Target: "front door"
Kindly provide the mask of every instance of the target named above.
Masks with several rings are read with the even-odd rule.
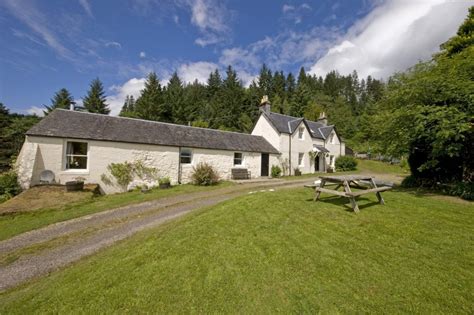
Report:
[[[269,154],[266,153],[262,153],[261,156],[261,176],[269,176]]]
[[[320,157],[318,154],[315,158],[314,164],[315,166],[315,172],[319,172],[320,166],[319,167],[320,163]]]

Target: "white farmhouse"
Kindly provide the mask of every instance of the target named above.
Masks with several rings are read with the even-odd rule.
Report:
[[[314,122],[303,119],[272,113],[267,99],[261,106],[262,113],[257,122],[252,134],[239,133],[128,118],[118,117],[61,109],[54,110],[26,133],[26,139],[18,158],[17,168],[20,185],[25,189],[40,183],[40,174],[46,170],[53,172],[55,182],[61,184],[81,177],[88,183],[97,183],[105,193],[119,192],[122,188],[103,181],[102,175],[107,173],[107,168],[110,164],[136,161],[140,160],[146,165],[158,169],[160,177],[169,177],[172,184],[190,182],[194,166],[202,162],[210,163],[218,172],[222,179],[231,179],[232,174],[244,170],[248,171],[252,178],[269,176],[271,165],[279,165],[291,175],[296,167],[303,173],[311,173],[317,171],[325,171],[334,166],[335,158],[344,153],[344,146],[337,134],[334,126],[327,126],[322,121]]]
[[[263,137],[274,147],[281,153],[279,157],[279,165],[283,166],[285,175],[292,175],[297,168],[302,174],[308,173],[325,172],[335,170],[335,161],[338,156],[345,154],[345,144],[337,133],[336,129],[334,125],[327,125],[327,119],[323,112],[317,122],[301,118],[271,112],[271,106],[267,97],[264,97],[260,105],[261,114],[252,132],[252,135],[258,135]]]

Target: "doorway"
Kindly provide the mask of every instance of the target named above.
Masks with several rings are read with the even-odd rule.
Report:
[[[261,156],[261,176],[269,176],[269,154],[267,153],[262,153]]]
[[[315,167],[314,171],[317,172],[321,171],[320,170],[320,158],[319,153],[315,158],[314,163]]]

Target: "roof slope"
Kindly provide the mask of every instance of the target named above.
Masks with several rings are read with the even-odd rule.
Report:
[[[301,121],[305,121],[311,132],[313,138],[326,139],[334,128],[332,125],[328,126],[318,122],[308,120],[303,118],[299,118],[281,114],[271,112],[269,113],[264,113],[266,116],[280,133],[293,133]]]
[[[174,146],[214,149],[237,151],[271,153],[280,154],[264,137],[234,132],[229,132],[203,128],[191,127],[167,123],[120,117],[66,110],[56,109],[25,133],[32,136],[39,136],[96,140]]]

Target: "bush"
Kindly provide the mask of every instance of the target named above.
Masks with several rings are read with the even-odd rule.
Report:
[[[420,187],[421,185],[420,181],[413,176],[414,175],[410,175],[406,177],[402,180],[401,186],[407,188],[411,188]]]
[[[217,172],[210,164],[204,163],[199,163],[197,166],[193,167],[192,180],[193,184],[198,185],[205,186],[217,184],[219,180],[219,176]]]
[[[335,166],[337,171],[352,171],[357,169],[357,162],[355,158],[351,156],[340,156],[336,159],[335,164]]]
[[[448,194],[455,196],[461,197],[462,199],[469,200],[474,200],[474,183],[472,182],[467,183],[463,182],[459,182],[455,184],[448,190]]]
[[[301,172],[299,169],[300,168],[295,168],[294,171],[294,175],[297,176],[301,176],[302,173]]]
[[[272,165],[271,170],[271,176],[275,178],[280,177],[282,172],[282,171],[280,167],[276,165]]]
[[[7,200],[20,193],[21,192],[21,188],[18,183],[17,176],[17,175],[14,171],[10,171],[0,175],[0,202],[6,201]]]
[[[171,183],[169,182],[171,182],[169,177],[163,177],[159,179],[159,184],[162,185],[167,185]]]

